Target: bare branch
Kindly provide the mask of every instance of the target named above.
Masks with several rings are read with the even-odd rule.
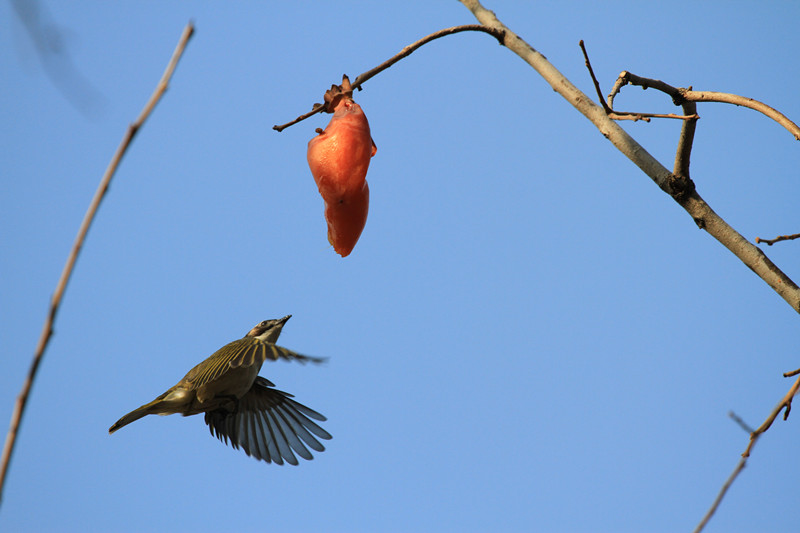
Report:
[[[473,13],[480,23],[504,33],[503,44],[510,50],[521,57],[549,83],[551,87],[591,121],[607,139],[688,212],[698,226],[706,231],[726,247],[761,278],[787,302],[795,312],[800,312],[800,288],[756,247],[718,216],[699,195],[689,177],[674,174],[664,167],[596,104],[565,77],[540,53],[498,20],[494,13],[484,8],[478,0],[460,0]],[[668,89],[669,85],[661,83]]]
[[[650,118],[658,118],[677,119],[686,121],[691,120],[696,120],[700,118],[696,113],[687,115],[665,114],[618,111],[611,111],[608,116],[614,120],[626,120],[637,121],[641,120],[649,123]]]
[[[682,89],[674,87],[662,81],[640,77],[624,70],[619,77],[626,82],[640,86],[644,89],[653,88],[669,95],[675,105],[681,105],[685,115],[693,115],[690,120],[684,122],[679,139],[673,173],[689,179],[690,157],[698,118],[696,104],[684,99]],[[618,92],[625,83],[615,84],[615,88]],[[609,95],[610,99],[614,97]]]
[[[684,115],[668,114],[644,113],[635,112],[615,111],[612,108],[614,98],[610,95],[607,103],[603,98],[599,83],[595,75],[584,44],[584,40],[580,40],[579,45],[584,56],[586,66],[592,79],[600,103],[608,116],[614,120],[626,120],[650,122],[650,118],[664,118],[696,121],[699,117],[694,110]],[[615,84],[613,94],[619,91],[620,87]]]
[[[674,87],[660,80],[639,77],[627,71],[622,71],[618,77],[608,97],[608,105],[613,106],[614,97],[620,92],[622,87],[629,84],[640,86],[644,89],[653,88],[669,95],[675,105],[682,105],[684,115],[680,117],[686,119],[683,124],[677,147],[673,173],[677,176],[688,179],[690,178],[689,168],[690,164],[690,158],[696,127],[696,123],[699,118],[695,103],[684,99],[682,89]]]
[[[374,76],[390,67],[402,59],[408,56],[422,46],[433,40],[449,35],[466,31],[477,31],[486,33],[492,35],[502,44],[503,38],[503,32],[494,28],[490,28],[480,24],[472,24],[453,27],[443,29],[428,35],[405,47],[397,54],[375,67],[357,76],[352,84],[353,89],[361,90],[363,84]],[[326,104],[314,104],[311,111],[300,116],[286,124],[273,126],[273,129],[280,132],[287,128],[320,112],[328,112]]]
[[[696,101],[720,101],[742,105],[761,111],[785,126],[797,137],[797,126],[781,114],[771,108],[753,100],[724,93],[704,93],[673,87],[660,80],[654,80],[634,75],[624,70],[618,78],[608,98],[609,105],[613,105],[613,98],[628,83],[646,88],[654,88],[670,95],[676,105],[682,105],[685,114],[696,114]],[[785,409],[784,420],[788,417],[793,399],[800,385],[800,377],[787,394],[760,427],[754,430],[733,412],[728,415],[750,434],[750,442],[733,472],[725,482],[710,508],[695,530],[700,533],[717,509],[731,485],[746,465],[747,460],[757,440],[771,425],[780,412]],[[674,173],[679,176],[689,177],[689,160],[697,120],[684,121],[676,156]],[[777,241],[800,237],[799,233],[793,236],[782,236],[769,241],[756,238],[756,243],[765,242],[770,245]],[[784,373],[785,378],[800,373],[800,369],[794,372]]]
[[[64,293],[72,273],[76,261],[84,242],[86,235],[113,176],[121,160],[132,140],[152,111],[166,90],[175,68],[194,30],[191,21],[184,29],[177,46],[158,85],[139,116],[134,123],[130,124],[120,144],[112,158],[103,176],[81,224],[74,243],[56,287],[28,374],[16,402],[2,456],[2,466],[0,466],[0,499],[5,484],[5,480],[20,424],[31,388],[46,348],[53,333],[53,326]]]
[[[612,107],[606,103],[603,97],[601,89],[598,81],[595,75],[586,49],[582,38],[579,42],[579,45],[583,54],[585,61],[585,65],[589,72],[593,82],[600,103],[606,112],[609,116],[612,112]]]
[[[690,165],[691,152],[698,119],[696,105],[694,102],[685,101],[681,104],[685,115],[694,115],[695,118],[683,122],[677,148],[673,171],[675,175],[690,179],[690,173],[689,169]]]
[[[622,87],[628,84],[642,87],[644,90],[651,88],[658,90],[667,94],[672,98],[675,105],[681,105],[683,101],[682,90],[672,86],[660,80],[641,77],[627,71],[622,71],[619,76],[617,81],[608,97],[609,101],[613,102],[614,96],[620,92]]]
[[[777,242],[789,240],[793,240],[799,238],[800,238],[800,234],[794,234],[790,235],[782,235],[777,237],[773,239],[763,239],[756,237],[755,241],[757,244],[764,243],[770,246]]]
[[[800,374],[800,369],[797,369],[797,370],[786,372],[783,375],[783,377],[791,377]]]
[[[88,117],[96,115],[102,108],[105,103],[105,98],[81,72],[73,61],[71,51],[64,30],[52,21],[45,3],[35,0],[12,0],[11,5],[34,45],[44,71],[59,91],[75,108]]]
[[[325,110],[325,105],[317,103],[315,103],[312,108],[312,110],[304,114],[299,116],[293,120],[284,124],[280,125],[274,125],[272,129],[280,132],[289,127]]]
[[[751,434],[754,430],[740,417],[732,411],[729,412],[729,417],[741,427],[747,434]]]
[[[504,31],[493,28],[490,28],[480,24],[472,24],[453,27],[440,30],[429,35],[405,47],[396,55],[372,69],[356,77],[352,85],[354,89],[360,89],[363,83],[407,56],[425,44],[441,37],[465,31],[477,31],[490,34],[503,44]]]
[[[613,108],[613,100],[615,95],[619,93],[622,87],[628,83],[642,87],[643,89],[654,88],[670,95],[676,105],[681,105],[687,102],[712,102],[727,103],[750,108],[760,112],[784,126],[796,139],[800,141],[800,127],[774,108],[754,99],[728,93],[705,91],[694,91],[690,86],[688,89],[676,88],[659,80],[654,80],[637,76],[627,71],[622,71],[608,96],[608,106]]]
[[[723,485],[717,496],[706,514],[696,528],[694,529],[693,533],[700,533],[716,511],[725,495],[732,484],[746,465],[747,459],[742,457],[734,470]]]
[[[800,376],[794,383],[790,389],[780,402],[776,406],[761,426],[751,433],[749,444],[742,456],[749,457],[752,448],[759,437],[769,429],[781,411],[784,411],[783,419],[787,420],[791,410],[792,400],[797,393],[800,386]]]
[[[623,71],[618,77],[613,86],[611,91],[607,97],[607,107],[613,108],[614,99],[616,95],[620,92],[622,87],[629,83],[626,77],[627,71]]]
[[[750,433],[750,440],[746,449],[734,470],[723,485],[714,501],[704,517],[695,529],[693,533],[698,533],[702,531],[719,506],[731,485],[745,466],[750,454],[760,435],[767,431],[777,417],[781,410],[786,409],[784,416],[784,420],[788,417],[791,406],[792,399],[797,393],[800,386],[800,377],[792,386],[789,391],[773,410],[762,425],[754,431],[748,425],[732,412],[728,414],[744,429]],[[800,374],[800,369],[793,372],[784,373],[784,377]]]
[[[784,127],[798,140],[800,140],[800,127],[774,108],[754,99],[738,95],[718,92],[685,90],[681,94],[686,100],[696,102],[714,102],[727,103],[750,108],[759,112],[774,120]]]
[[[505,31],[504,45],[523,59],[533,68],[563,97],[594,124],[604,136],[688,212],[698,226],[706,231],[726,247],[780,295],[796,312],[800,312],[800,288],[759,250],[718,216],[698,194],[688,174],[689,157],[695,124],[687,126],[681,133],[676,160],[676,169],[685,175],[670,173],[606,114],[604,108],[596,105],[566,78],[542,55],[498,20],[494,13],[484,8],[478,0],[460,0],[482,24]],[[751,440],[736,469],[726,482],[709,511],[695,531],[700,531],[712,516],[731,484],[742,470],[752,448],[760,435],[768,429],[781,410],[786,409],[784,419],[788,416],[792,400],[800,385],[799,377],[788,393],[761,426],[751,433]],[[613,98],[625,84],[638,82],[645,88],[652,87],[670,94],[677,105],[700,100],[692,90],[679,90],[660,81],[637,78],[629,73],[623,72],[609,95],[607,107],[613,109]],[[683,107],[686,115],[696,114],[691,107]],[[750,100],[748,107],[757,108]],[[710,101],[706,92],[704,101]]]
[[[789,391],[773,410],[762,425],[751,433],[749,443],[746,449],[733,472],[723,485],[719,493],[704,517],[693,532],[698,533],[703,530],[705,526],[713,515],[733,482],[746,465],[747,460],[754,446],[760,435],[767,431],[777,417],[781,410],[786,409],[784,416],[784,420],[788,417],[792,400],[800,387],[800,377],[792,386]],[[732,413],[730,414],[735,420],[739,418]],[[800,373],[800,369],[794,373],[788,373],[783,375]],[[741,422],[744,428],[749,426]]]

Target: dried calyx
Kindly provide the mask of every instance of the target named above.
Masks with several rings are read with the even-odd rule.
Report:
[[[330,89],[324,93],[324,104],[315,103],[313,107],[315,109],[322,107],[321,112],[333,113],[340,102],[344,99],[353,100],[352,96],[353,92],[350,80],[345,73],[343,76],[341,85],[332,85]]]

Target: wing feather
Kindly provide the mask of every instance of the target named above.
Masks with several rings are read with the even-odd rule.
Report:
[[[276,389],[272,383],[259,376],[250,391],[239,400],[237,411],[232,412],[221,409],[205,413],[205,421],[213,435],[236,449],[241,447],[248,455],[267,462],[299,464],[295,453],[304,459],[311,460],[313,456],[306,446],[318,452],[325,451],[324,447],[317,439],[331,439],[331,435],[310,419],[322,421],[327,420],[324,416],[292,399],[290,394]]]
[[[320,363],[325,361],[325,358],[306,356],[274,344],[262,341],[254,337],[244,337],[228,344],[219,349],[205,360],[190,370],[183,379],[181,383],[188,385],[190,389],[196,389],[221,377],[231,368],[256,366],[260,368],[266,359],[275,360],[281,359],[291,361]]]

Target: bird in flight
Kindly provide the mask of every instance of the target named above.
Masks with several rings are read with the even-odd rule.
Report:
[[[275,344],[284,325],[292,315],[283,318],[263,321],[255,326],[242,338],[225,345],[192,369],[175,385],[152,401],[125,415],[109,428],[109,434],[149,414],[165,415],[178,413],[187,416],[204,413],[204,420],[213,435],[237,449],[241,447],[247,455],[266,462],[298,464],[295,454],[307,460],[314,459],[308,448],[321,452],[326,448],[316,439],[332,439],[331,435],[313,421],[326,421],[323,415],[293,400],[293,395],[276,389],[273,383],[258,374],[265,359],[320,363],[326,359],[302,355]]]

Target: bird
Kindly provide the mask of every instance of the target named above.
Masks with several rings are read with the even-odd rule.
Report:
[[[321,363],[325,358],[306,356],[275,344],[285,324],[292,315],[281,318],[262,321],[251,329],[245,336],[224,346],[189,371],[178,383],[150,402],[123,416],[109,428],[109,434],[147,415],[181,414],[187,416],[204,413],[204,420],[213,436],[237,450],[240,446],[247,455],[269,463],[298,465],[295,453],[306,460],[313,460],[309,448],[322,453],[325,449],[318,439],[329,440],[332,436],[313,421],[327,421],[323,415],[293,400],[293,395],[275,388],[273,383],[258,375],[262,365],[266,359]]]

